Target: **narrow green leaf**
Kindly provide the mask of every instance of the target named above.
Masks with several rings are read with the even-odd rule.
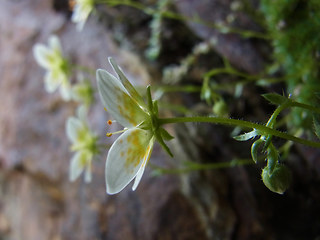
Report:
[[[258,156],[261,151],[259,153],[259,150],[260,146],[265,142],[261,139],[259,139],[253,143],[251,147],[251,155],[254,162],[257,163],[259,158],[258,157]]]
[[[290,100],[288,98],[278,94],[274,93],[266,93],[268,94],[263,94],[262,97],[264,97],[266,100],[275,105],[280,105]]]
[[[162,137],[165,141],[169,141],[173,139],[174,137],[167,132],[164,128],[160,128],[160,133]]]
[[[239,141],[246,141],[257,136],[258,135],[260,135],[257,133],[259,132],[254,129],[253,131],[246,133],[236,136],[232,137],[236,140]]]
[[[155,133],[155,135],[157,140],[163,149],[172,157],[173,157],[173,155],[171,151],[164,141],[163,140],[162,136],[160,135],[158,131]]]

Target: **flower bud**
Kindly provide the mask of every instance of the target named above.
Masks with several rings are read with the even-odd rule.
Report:
[[[219,116],[221,116],[228,117],[229,113],[227,104],[223,100],[219,100],[217,103],[216,101],[213,107],[213,113]]]
[[[283,194],[288,188],[290,184],[291,180],[291,173],[289,169],[285,166],[283,165],[277,164],[271,174],[270,175],[269,168],[265,167],[262,172],[261,176],[264,183],[267,188],[272,191],[279,194]]]

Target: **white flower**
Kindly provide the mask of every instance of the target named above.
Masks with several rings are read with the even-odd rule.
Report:
[[[150,113],[142,98],[133,87],[120,69],[113,60],[109,58],[110,63],[117,74],[118,79],[105,70],[97,69],[97,77],[98,87],[101,99],[105,107],[115,119],[119,123],[125,127],[121,132],[123,133],[113,144],[109,150],[106,162],[106,185],[108,194],[115,194],[119,192],[129,184],[135,178],[132,190],[135,190],[139,183],[151,154],[155,139],[154,132],[152,126]],[[108,135],[111,136],[110,132]]]
[[[63,57],[62,53],[62,49],[58,37],[53,35],[49,37],[48,43],[48,47],[42,44],[37,43],[33,48],[34,57],[39,65],[47,70],[45,77],[45,89],[50,93],[54,92],[58,87],[61,95],[64,100],[70,100],[71,95],[70,94],[70,84],[68,78],[69,73],[68,62]]]
[[[69,176],[71,182],[77,179],[84,170],[85,172],[85,181],[90,183],[91,179],[91,164],[93,156],[98,153],[97,138],[95,134],[91,132],[88,126],[83,117],[78,118],[74,117],[70,117],[67,121],[66,126],[66,132],[69,139],[72,143],[71,150],[76,152],[72,158],[70,163],[70,167]]]
[[[72,16],[71,21],[77,24],[77,30],[80,31],[82,30],[85,23],[89,15],[93,10],[94,8],[94,0],[75,0],[73,1],[74,7]]]

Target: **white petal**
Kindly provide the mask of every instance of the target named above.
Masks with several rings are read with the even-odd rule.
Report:
[[[78,134],[79,130],[83,129],[84,127],[83,123],[78,119],[74,117],[69,117],[66,124],[66,132],[69,139],[74,143],[76,142],[78,138]]]
[[[91,164],[92,154],[90,154],[91,156],[88,155],[88,157],[85,171],[84,176],[86,184],[87,183],[91,182],[92,178],[92,168]]]
[[[47,72],[44,79],[45,83],[45,88],[47,92],[51,93],[53,92],[59,87],[60,83],[55,77],[54,79],[53,73],[54,72],[51,71]]]
[[[88,109],[87,108],[85,105],[81,105],[77,108],[76,113],[77,117],[83,122],[87,122]]]
[[[139,105],[145,107],[143,108],[147,108],[147,107],[142,98],[140,94],[138,93],[130,82],[125,75],[121,69],[111,57],[108,58],[108,59],[114,71],[115,71],[119,78],[122,84],[126,89],[131,96],[131,97],[137,101]]]
[[[50,69],[51,64],[50,63],[50,57],[51,53],[50,49],[49,49],[45,46],[41,44],[36,44],[33,48],[33,52],[35,59],[40,66],[47,69]]]
[[[87,19],[92,9],[91,7],[85,6],[78,4],[74,7],[74,8],[71,20],[73,21],[71,22],[77,23],[77,30],[80,31],[82,30]]]
[[[150,142],[152,135],[152,133],[148,131],[136,128],[133,128],[128,130],[119,137],[114,143],[111,147],[108,153],[106,165],[106,178],[107,194],[115,194],[119,192],[131,182],[136,176],[139,170],[148,157],[150,153]]]
[[[71,89],[69,85],[70,84],[61,84],[60,87],[60,93],[63,99],[63,100],[68,101],[71,99]]]
[[[112,75],[108,72],[104,70],[98,69],[97,74],[98,87],[101,99],[103,103],[106,108],[117,122],[128,128],[138,125],[146,119],[147,115],[140,107],[137,103],[128,93],[119,80]]]
[[[153,148],[154,140],[151,140],[147,149],[147,157],[145,158],[143,163],[140,168],[135,178],[134,185],[133,183],[132,190],[135,191],[138,185],[139,184],[143,174],[146,166],[150,158],[151,154]]]
[[[85,156],[83,154],[85,153],[82,151],[78,152],[72,157],[70,164],[69,175],[70,182],[71,181],[75,181],[80,175],[83,172],[85,165],[83,164],[83,160]]]
[[[51,35],[49,38],[48,43],[49,43],[49,47],[54,51],[61,53],[62,53],[62,50],[59,38],[55,35]]]

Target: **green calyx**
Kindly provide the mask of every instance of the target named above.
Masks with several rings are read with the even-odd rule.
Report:
[[[150,86],[147,86],[147,99],[148,113],[150,117],[150,118],[148,129],[152,128],[151,129],[155,137],[163,149],[172,157],[173,157],[173,155],[171,151],[167,145],[166,145],[165,141],[168,141],[174,138],[163,128],[161,126],[159,122],[158,113],[158,105],[156,100],[152,100]]]

